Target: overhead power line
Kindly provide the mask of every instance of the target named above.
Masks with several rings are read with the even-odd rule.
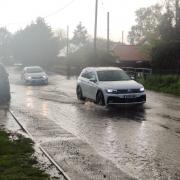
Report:
[[[71,1],[67,3],[64,7],[60,8],[57,10],[53,12],[48,14],[49,15],[41,16],[41,17],[45,19],[49,17],[51,17],[61,12],[66,9],[72,4],[75,3],[73,2],[77,0],[71,0]],[[4,24],[0,24],[0,26],[6,27],[12,25],[27,24],[29,23],[27,21],[25,22],[26,21],[22,22],[15,21],[17,22],[11,22]],[[38,17],[34,17],[31,21],[32,21],[36,18]]]
[[[59,13],[67,8],[73,3],[74,3],[75,0],[72,0],[63,7],[45,16],[43,17],[46,18],[47,18],[55,15]]]

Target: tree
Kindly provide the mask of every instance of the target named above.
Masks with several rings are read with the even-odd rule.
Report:
[[[136,25],[132,26],[131,30],[129,33],[129,40],[132,44],[134,43],[139,45],[141,50],[147,55],[151,55],[153,69],[160,72],[159,70],[170,70],[176,72],[180,71],[180,17],[180,13],[179,0],[165,0],[165,6],[156,5],[146,8],[142,8],[136,11]]]
[[[147,8],[140,8],[140,9],[136,11],[136,25],[132,26],[131,30],[129,33],[128,38],[130,43],[133,44],[138,44],[149,40],[147,34],[158,34],[159,32],[158,26],[160,22],[162,14],[161,11],[162,7],[158,4],[151,6]]]
[[[5,28],[0,28],[0,60],[4,63],[9,63],[10,57],[11,55],[12,57],[11,46],[12,34]]]
[[[176,18],[175,23],[176,21],[175,28],[175,38],[180,40],[180,9],[179,0],[176,0],[175,7],[175,16]]]
[[[71,54],[70,55],[68,61],[70,62],[68,62],[70,66],[75,66],[81,68],[81,69],[88,66],[111,66],[115,64],[116,60],[116,57],[111,53],[106,51],[108,50],[104,49],[97,49],[97,52],[95,56],[93,46],[89,45],[88,45],[81,47],[79,50]]]
[[[157,70],[155,71],[164,70],[171,70],[171,72],[180,72],[180,42],[178,41],[159,41],[155,47],[153,47],[152,54],[152,61],[153,69]]]
[[[174,29],[173,28],[173,21],[174,15],[172,11],[171,11],[169,7],[167,7],[167,11],[166,13],[162,15],[161,23],[159,25],[159,29],[161,37],[164,40],[171,40],[169,39],[173,38]]]
[[[55,37],[51,29],[45,22],[43,18],[37,18],[36,22],[28,26],[23,30],[18,31],[14,36],[13,41],[13,51],[14,57],[16,61],[24,64],[25,65],[41,65],[46,67],[56,60],[59,52],[59,38]]]
[[[87,43],[88,39],[88,34],[86,28],[82,25],[81,21],[77,26],[75,30],[74,29],[74,34],[72,40],[73,43],[79,46],[85,45]]]

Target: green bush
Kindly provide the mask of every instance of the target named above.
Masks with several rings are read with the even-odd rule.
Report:
[[[154,48],[152,48],[151,56],[152,58],[152,62],[153,70],[159,73],[163,73],[167,74],[169,71],[172,72],[180,72],[180,41],[169,41],[167,42],[163,41],[159,41]]]
[[[141,79],[140,81],[145,87],[146,88],[152,90],[158,91],[161,92],[168,93],[180,96],[180,76],[178,75],[154,75],[147,77],[146,81],[145,79]]]

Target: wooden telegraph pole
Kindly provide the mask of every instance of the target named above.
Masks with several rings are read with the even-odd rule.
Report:
[[[96,45],[97,41],[97,23],[98,9],[98,0],[96,0],[95,7],[95,19],[94,32],[94,52],[96,55],[97,47],[97,43]]]
[[[109,21],[109,12],[107,12],[107,52],[109,52],[110,48],[110,38],[108,37],[110,37],[109,24],[110,24]]]
[[[122,44],[124,44],[124,31],[122,31]]]
[[[69,53],[69,26],[67,26],[67,38],[66,42],[67,48],[66,54],[68,57]]]

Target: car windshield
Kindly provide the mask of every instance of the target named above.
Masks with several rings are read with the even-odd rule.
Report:
[[[35,67],[37,68],[27,68],[26,72],[29,73],[40,73],[44,71],[39,67]]]
[[[124,81],[131,80],[129,76],[122,70],[108,70],[104,71],[99,71],[97,72],[99,81]]]

